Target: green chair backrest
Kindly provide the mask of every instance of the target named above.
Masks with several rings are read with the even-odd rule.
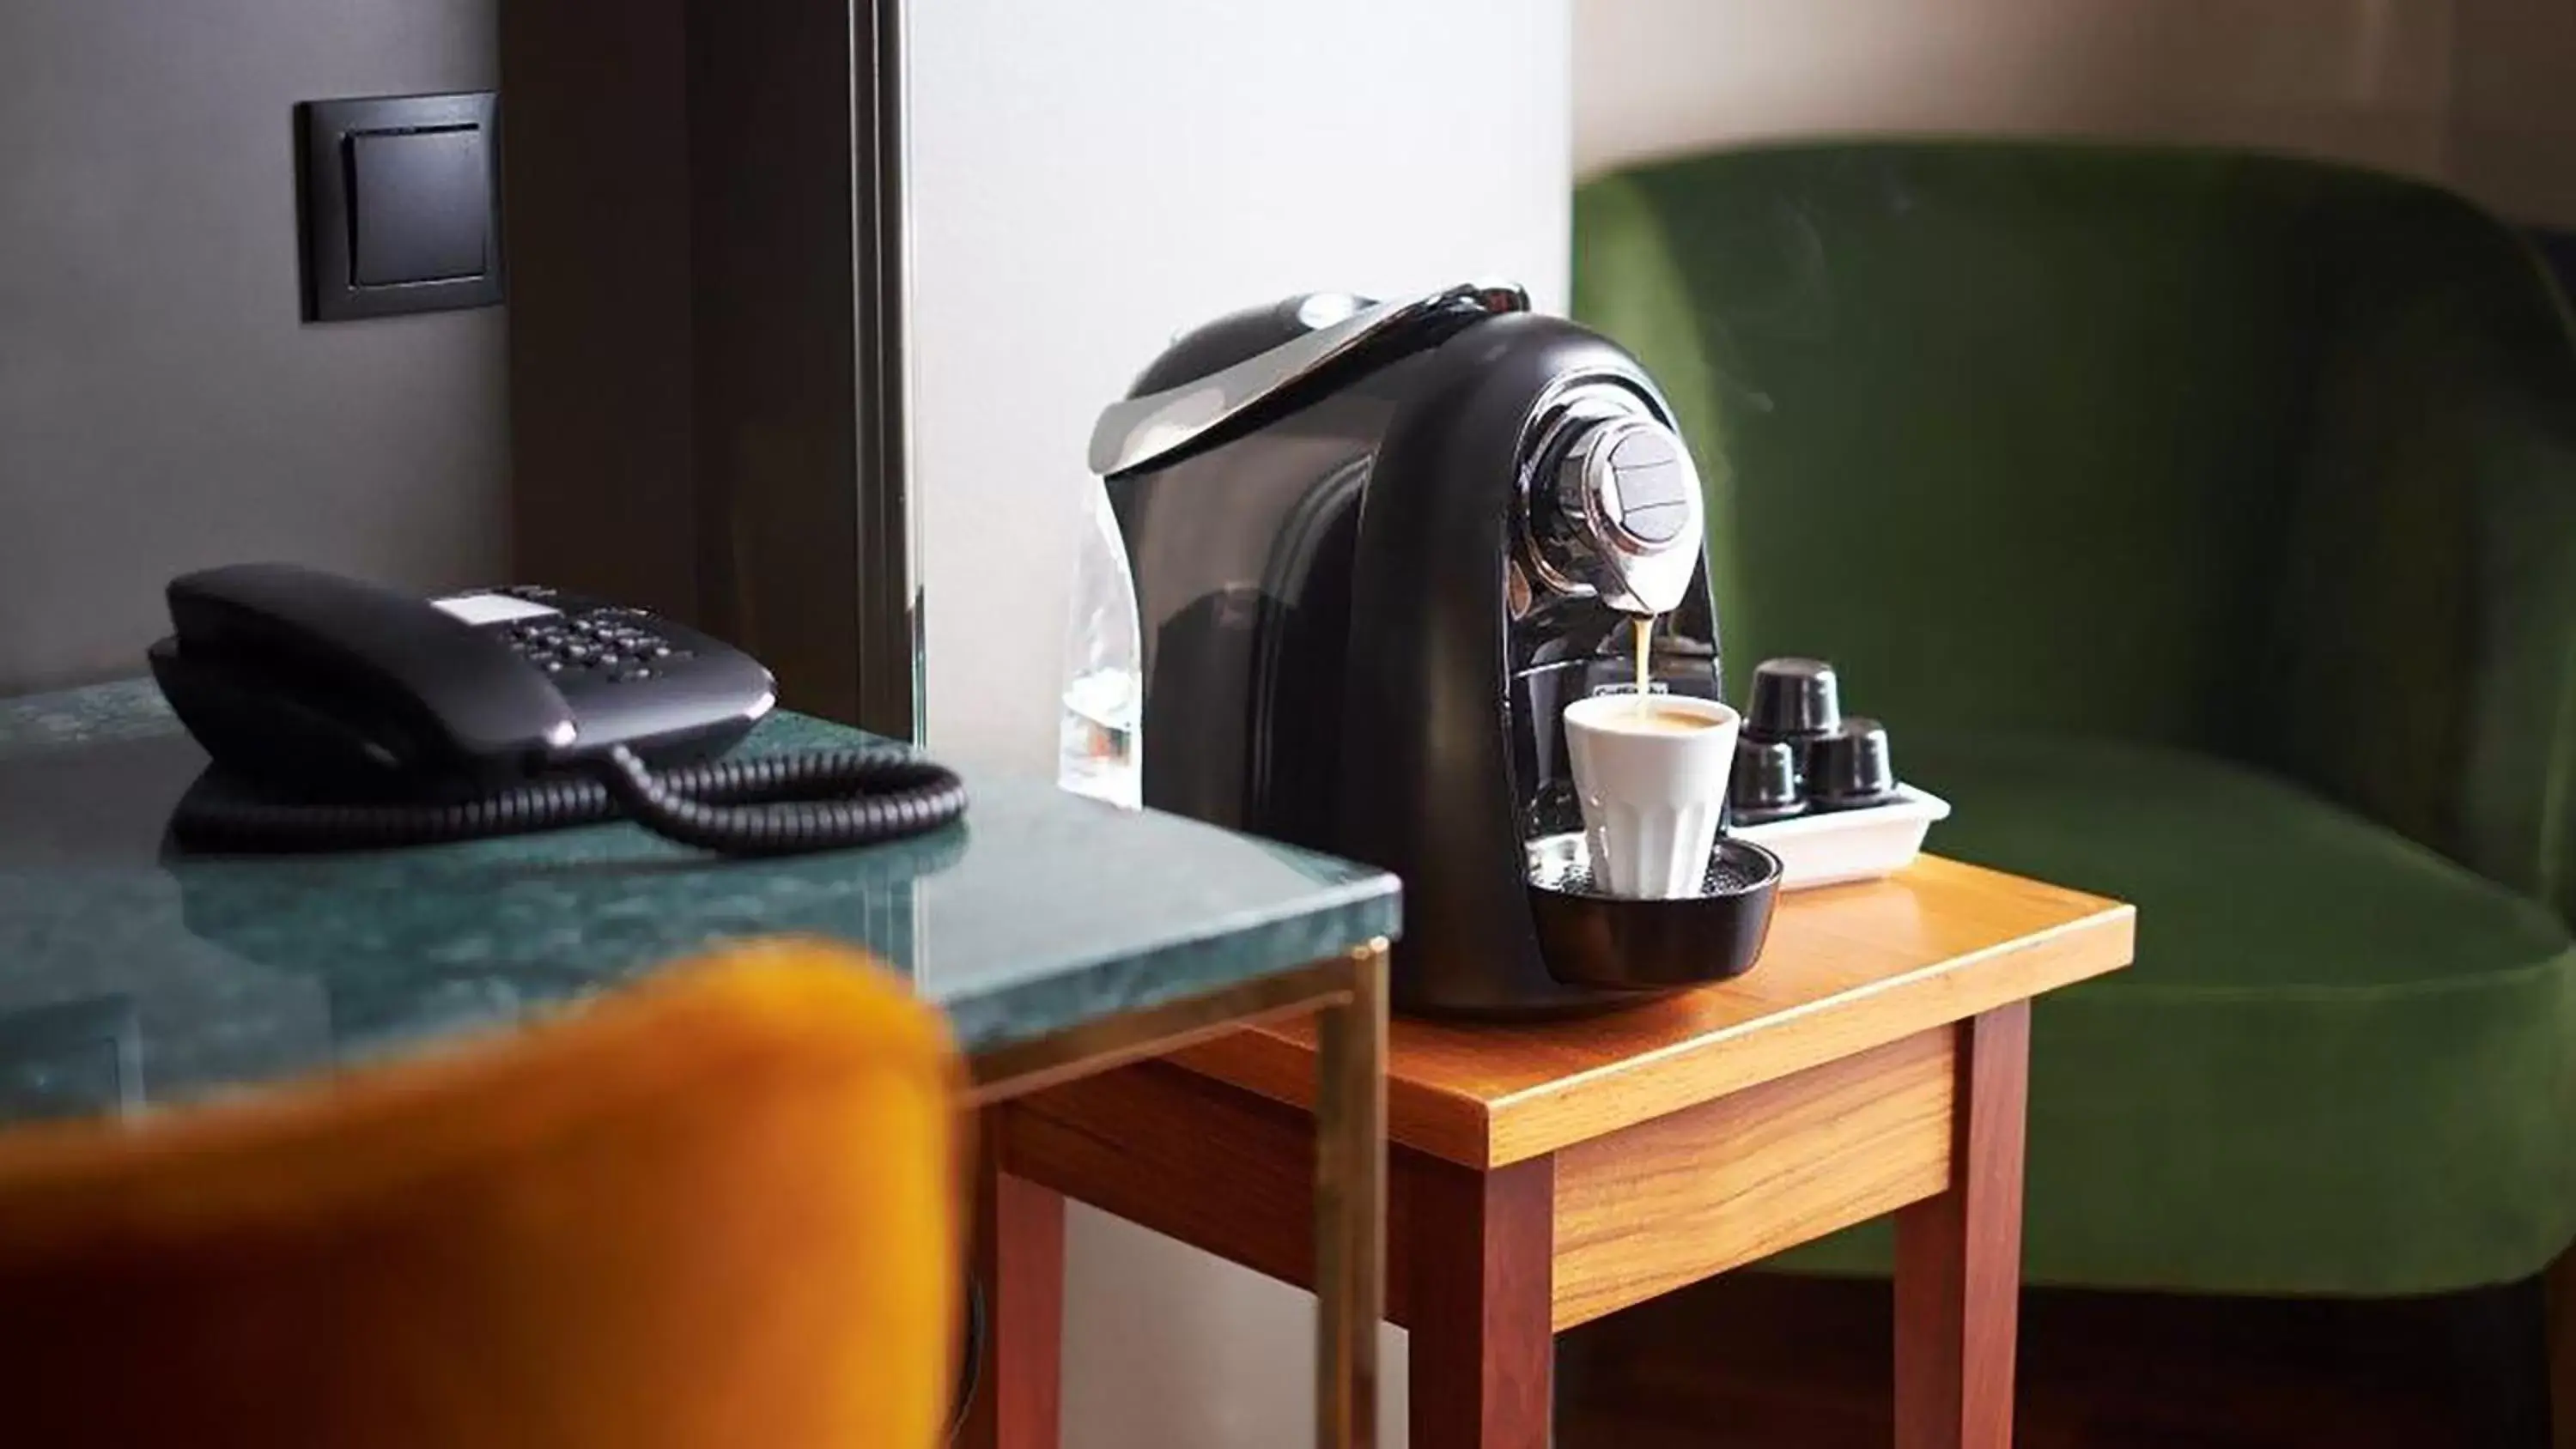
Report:
[[[1855,703],[1904,727],[2073,732],[2199,748],[2286,769],[2462,857],[2554,892],[2576,761],[2576,363],[2563,303],[2533,253],[2511,229],[2440,189],[2345,167],[2240,153],[2059,143],[1888,140],[1769,146],[1651,163],[1591,180],[1576,195],[1574,311],[1637,352],[1672,399],[1708,480],[1712,566],[1733,689],[1760,657],[1793,652],[1834,658]]]

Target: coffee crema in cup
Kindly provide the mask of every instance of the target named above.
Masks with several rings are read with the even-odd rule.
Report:
[[[1648,699],[1626,711],[1606,715],[1599,720],[1600,727],[1622,733],[1657,734],[1690,734],[1721,727],[1727,722],[1679,705]]]

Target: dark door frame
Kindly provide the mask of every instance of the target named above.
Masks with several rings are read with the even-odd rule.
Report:
[[[512,0],[501,7],[504,209],[509,230],[514,557],[521,576],[656,607],[740,644],[773,668],[787,705],[905,739],[919,738],[921,592],[909,491],[903,5],[895,0]]]

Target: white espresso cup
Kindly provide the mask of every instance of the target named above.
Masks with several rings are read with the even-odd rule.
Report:
[[[1722,702],[1678,695],[1620,693],[1591,696],[1567,706],[1563,719],[1597,886],[1613,896],[1660,899],[1699,894],[1714,848],[1741,722],[1737,712]]]

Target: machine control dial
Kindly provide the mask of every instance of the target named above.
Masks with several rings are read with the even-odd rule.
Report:
[[[1587,512],[1601,528],[1615,533],[1619,543],[1636,552],[1650,552],[1668,548],[1697,531],[1700,503],[1697,476],[1678,438],[1659,424],[1641,419],[1625,419],[1600,425],[1577,445]]]
[[[1594,590],[1609,605],[1634,613],[1662,613],[1678,604],[1699,561],[1703,532],[1703,508],[1698,474],[1680,437],[1657,419],[1626,412],[1610,416],[1572,419],[1560,437],[1545,497],[1532,502],[1549,517],[1534,520],[1533,536],[1551,573]]]

